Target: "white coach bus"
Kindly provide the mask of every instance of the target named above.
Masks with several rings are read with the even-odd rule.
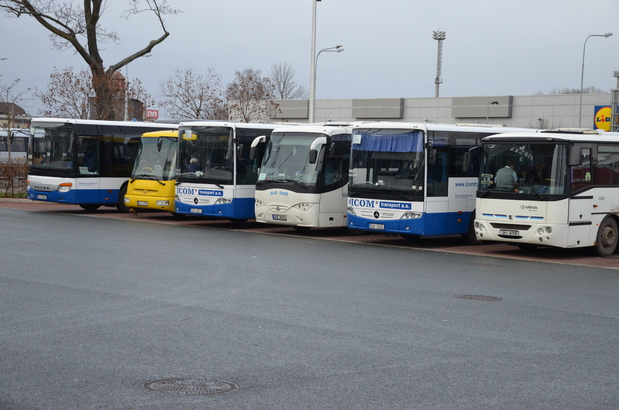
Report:
[[[619,133],[596,133],[556,131],[543,131],[535,134],[516,133],[491,136],[482,139],[482,158],[476,204],[475,233],[480,241],[500,241],[518,246],[523,249],[533,249],[539,246],[550,246],[564,248],[594,247],[600,256],[609,256],[616,252],[619,232]],[[509,176],[507,185],[497,173],[500,169]]]

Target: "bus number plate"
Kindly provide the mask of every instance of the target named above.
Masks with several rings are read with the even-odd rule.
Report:
[[[505,230],[501,229],[500,231],[499,229],[499,235],[515,237],[519,237],[520,235],[518,230]]]
[[[146,201],[137,201],[137,205],[140,206],[148,206],[148,202]]]
[[[369,226],[370,229],[377,230],[384,230],[384,224],[382,224],[370,223]]]
[[[190,213],[195,214],[202,214],[202,209],[198,208],[190,208]]]
[[[43,200],[47,199],[47,195],[37,195],[37,199],[42,200]]]
[[[273,220],[286,221],[287,219],[286,215],[273,214],[272,217]]]

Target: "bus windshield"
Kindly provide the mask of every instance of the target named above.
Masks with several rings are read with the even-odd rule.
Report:
[[[50,174],[73,176],[75,172],[73,168],[74,162],[71,145],[73,141],[72,137],[73,133],[73,126],[70,124],[63,124],[55,123],[43,124],[39,123],[37,126],[33,126],[33,139],[32,156],[33,158],[31,168],[49,172]]]
[[[380,194],[389,194],[395,198],[406,199],[423,199],[424,179],[425,179],[424,164],[423,132],[418,130],[379,129],[358,129],[353,131],[352,156],[350,184],[349,190],[351,194],[374,192]]]
[[[498,143],[493,141],[492,143],[484,143],[480,170],[479,191],[484,192],[504,192],[563,195],[567,193],[567,145],[554,143]]]
[[[318,162],[314,164],[309,164],[309,154],[312,143],[319,137],[324,137],[324,134],[306,133],[273,133],[267,146],[264,154],[261,171],[257,181],[284,182],[293,182],[308,186],[317,184],[319,172],[318,166]]]
[[[201,182],[219,184],[233,184],[234,171],[234,153],[232,149],[234,130],[230,127],[193,126],[195,127],[181,127],[179,131],[180,138],[179,145],[179,172],[177,176],[177,181],[184,182]]]
[[[160,137],[145,137],[141,138],[140,145],[131,177],[133,179],[148,179],[164,181],[174,180],[176,177],[176,149],[177,137],[172,137],[158,136]]]

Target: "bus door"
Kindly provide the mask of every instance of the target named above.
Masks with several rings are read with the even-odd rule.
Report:
[[[448,179],[447,175],[448,169],[448,151],[446,147],[432,149],[429,153],[429,158],[427,168],[427,193],[425,212],[426,218],[425,235],[429,236],[445,234],[448,225],[447,216],[449,209],[448,186]]]
[[[76,182],[78,188],[77,193],[78,197],[76,203],[102,203],[100,191],[100,142],[98,137],[80,136],[78,139],[76,154],[77,168],[76,166],[77,176]]]
[[[571,247],[590,242],[590,236],[597,234],[597,229],[593,224],[591,211],[593,203],[593,199],[592,190],[585,190],[594,183],[592,165],[592,146],[589,144],[571,146],[569,170],[571,171],[569,176],[571,185],[572,194],[569,205],[568,217],[569,229],[567,246]],[[551,175],[551,179],[559,176]],[[578,191],[583,191],[580,195]]]

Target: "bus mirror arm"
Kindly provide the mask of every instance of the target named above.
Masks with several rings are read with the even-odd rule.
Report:
[[[309,155],[309,163],[311,164],[315,164],[317,160],[318,156],[318,148],[319,146],[327,144],[327,138],[325,137],[319,137],[314,140],[311,145]]]
[[[250,148],[250,155],[249,159],[252,161],[256,158],[256,154],[257,150],[259,144],[264,143],[266,143],[267,136],[265,135],[261,135],[263,136],[256,137],[252,142]]]

